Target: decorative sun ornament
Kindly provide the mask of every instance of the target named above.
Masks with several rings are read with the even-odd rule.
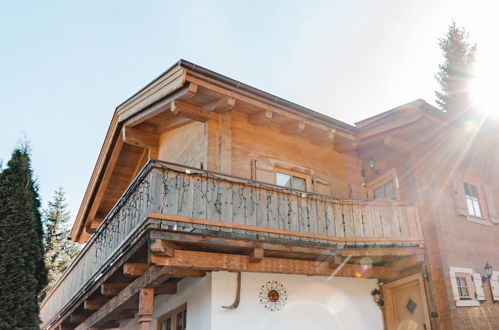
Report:
[[[283,285],[276,281],[269,281],[262,285],[259,295],[259,300],[261,304],[263,304],[266,309],[270,311],[278,311],[282,309],[286,303],[287,299],[287,293]]]

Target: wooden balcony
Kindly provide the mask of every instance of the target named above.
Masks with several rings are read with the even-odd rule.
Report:
[[[143,169],[113,208],[81,252],[41,304],[42,328],[51,328],[73,311],[107,278],[103,275],[117,269],[118,261],[134,252],[146,233],[156,232],[156,238],[167,232],[170,240],[175,235],[185,234],[213,245],[219,241],[208,242],[209,237],[236,241],[303,247],[301,252],[310,247],[306,255],[313,256],[312,249],[319,247],[332,251],[332,255],[339,256],[355,255],[359,250],[374,253],[396,254],[397,250],[421,249],[423,241],[420,223],[416,205],[408,202],[381,201],[339,200],[330,197],[302,192],[281,187],[159,161],[150,161]],[[167,265],[182,267],[181,262],[173,260]],[[266,255],[272,257],[283,257],[282,251]],[[179,239],[180,243],[188,244],[187,239]],[[237,248],[244,249],[245,245],[241,243]],[[293,248],[285,248],[292,254]]]

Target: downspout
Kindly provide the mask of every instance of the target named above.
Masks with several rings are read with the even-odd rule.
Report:
[[[238,272],[237,281],[237,283],[236,296],[234,301],[233,304],[232,304],[228,306],[222,306],[222,308],[227,309],[237,309],[239,305],[240,301],[241,282],[241,272]]]

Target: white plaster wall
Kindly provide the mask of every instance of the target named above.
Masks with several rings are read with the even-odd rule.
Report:
[[[211,303],[212,309],[211,330],[252,330],[259,329],[306,330],[347,329],[358,330],[367,329],[372,330],[383,329],[382,313],[373,301],[370,293],[376,285],[376,280],[338,277],[327,282],[327,277],[290,275],[261,273],[243,273],[241,285],[241,301],[239,307],[234,310],[222,309],[221,305],[230,305],[234,300],[237,274],[224,272],[212,272],[212,292]],[[258,297],[261,285],[270,280],[280,281],[286,288],[288,297],[287,304],[281,311],[275,312],[267,311],[260,303]],[[197,328],[188,324],[188,330],[196,330]]]
[[[188,309],[187,312],[187,324],[189,330],[211,330],[211,274],[207,273],[206,277],[200,278],[185,278],[178,283],[177,290],[177,294],[173,295],[159,295],[155,297],[154,304],[153,321],[150,328],[157,329],[157,319],[171,310],[187,302]],[[134,319],[125,321],[120,323],[120,329],[133,330],[139,329],[138,317]]]

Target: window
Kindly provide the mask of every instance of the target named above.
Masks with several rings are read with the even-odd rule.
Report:
[[[186,324],[187,316],[187,305],[185,304],[169,312],[158,319],[158,330],[187,330]]]
[[[477,185],[465,182],[464,185],[465,196],[468,210],[468,213],[473,216],[478,217],[483,217],[482,208],[481,210],[479,191]]]
[[[275,172],[276,178],[276,185],[287,187],[294,189],[300,190],[307,191],[307,181],[306,177],[303,177],[299,176],[289,173],[285,173],[278,171]]]
[[[470,275],[465,273],[456,273],[456,283],[459,295],[459,299],[462,300],[471,300],[470,286],[471,278],[470,280]]]
[[[396,200],[400,199],[398,181],[396,169],[392,169],[377,178],[366,184],[367,190],[367,194],[369,199],[380,200]]]
[[[382,185],[379,187],[373,189],[373,199],[378,200],[394,200],[396,199],[395,194],[394,184],[393,180],[391,180],[386,183]]]
[[[480,301],[486,300],[481,275],[473,272],[473,269],[469,268],[452,266],[450,269],[450,282],[452,289],[453,297],[456,303],[456,306],[462,307],[473,306],[480,306]]]

